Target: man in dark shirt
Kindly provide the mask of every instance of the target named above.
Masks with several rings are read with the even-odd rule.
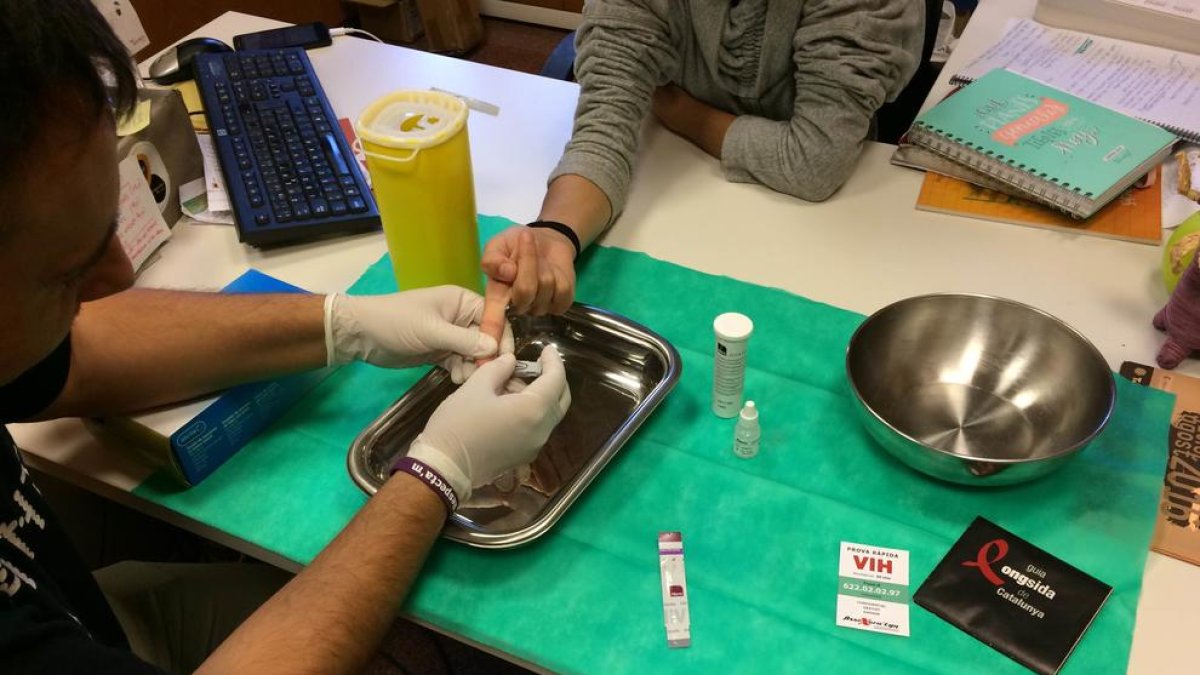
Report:
[[[228,295],[130,289],[134,274],[115,234],[118,190],[114,119],[136,100],[136,78],[124,49],[89,0],[3,0],[0,11],[0,270],[0,422],[120,413],[190,398],[241,382],[356,360],[394,368],[438,361],[460,376],[475,373],[438,408],[391,478],[313,562],[253,613],[201,664],[172,657],[149,664],[131,653],[120,623],[38,493],[6,429],[0,433],[0,672],[159,672],[156,666],[203,672],[359,672],[373,653],[448,515],[477,486],[532,458],[570,403],[562,361],[552,348],[542,352],[543,375],[519,393],[506,393],[516,360],[507,352],[474,371],[469,360],[512,350],[479,330],[483,299],[452,286],[374,297],[275,295]]]

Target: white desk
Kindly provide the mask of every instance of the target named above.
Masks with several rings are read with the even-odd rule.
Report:
[[[909,295],[956,290],[1002,295],[1040,307],[1066,320],[1094,341],[1115,369],[1124,360],[1151,362],[1161,339],[1150,325],[1150,316],[1166,298],[1158,278],[1159,250],[1155,247],[914,211],[921,174],[889,166],[890,145],[868,144],[854,176],[838,194],[822,204],[806,203],[757,186],[725,183],[715,160],[655,124],[649,124],[628,208],[602,243],[640,251],[696,269],[772,286],[866,314]],[[352,117],[375,96],[394,89],[437,86],[498,104],[503,110],[498,118],[473,114],[470,129],[479,211],[526,221],[536,214],[548,175],[568,137],[577,91],[575,85],[341,37],[333,47],[309,52],[338,115]],[[138,282],[146,285],[218,288],[250,265],[315,292],[343,289],[385,250],[382,236],[375,234],[264,253],[239,245],[231,227],[182,224],[159,261]],[[138,465],[105,454],[75,420],[13,427],[14,436],[39,468],[242,550],[271,559],[251,545],[136,500],[127,493],[147,475]],[[1190,657],[1189,608],[1200,605],[1200,569],[1152,553],[1148,565],[1129,670],[1136,673],[1167,672]],[[939,96],[951,71],[998,36],[1006,17],[1032,15],[1035,0],[983,0],[932,96]],[[257,18],[228,13],[195,33],[231,40],[233,34],[275,25]],[[275,558],[277,564],[295,569],[295,564]],[[1185,369],[1200,372],[1193,362]]]

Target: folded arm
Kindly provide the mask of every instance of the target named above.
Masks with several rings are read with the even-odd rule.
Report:
[[[917,69],[923,32],[923,4],[906,0],[867,2],[860,0],[827,0],[811,3],[793,39],[796,92],[791,119],[780,121],[745,115],[732,120],[722,142],[720,156],[726,177],[736,182],[758,182],[780,192],[816,202],[828,198],[845,182],[854,166],[877,109],[900,92]]]

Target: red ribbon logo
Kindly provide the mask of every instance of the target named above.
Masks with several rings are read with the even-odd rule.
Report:
[[[962,563],[963,566],[978,568],[985,578],[993,584],[999,586],[1004,584],[1003,579],[994,572],[990,566],[1006,556],[1009,548],[1008,543],[1002,539],[997,539],[988,542],[980,548],[975,561],[967,561]],[[995,557],[991,556],[992,547],[995,547]]]

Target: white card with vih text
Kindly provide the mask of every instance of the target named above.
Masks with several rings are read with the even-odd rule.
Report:
[[[910,633],[909,612],[910,597],[909,586],[909,551],[842,541],[839,562],[839,586],[837,608],[837,625],[844,627],[908,637]]]

